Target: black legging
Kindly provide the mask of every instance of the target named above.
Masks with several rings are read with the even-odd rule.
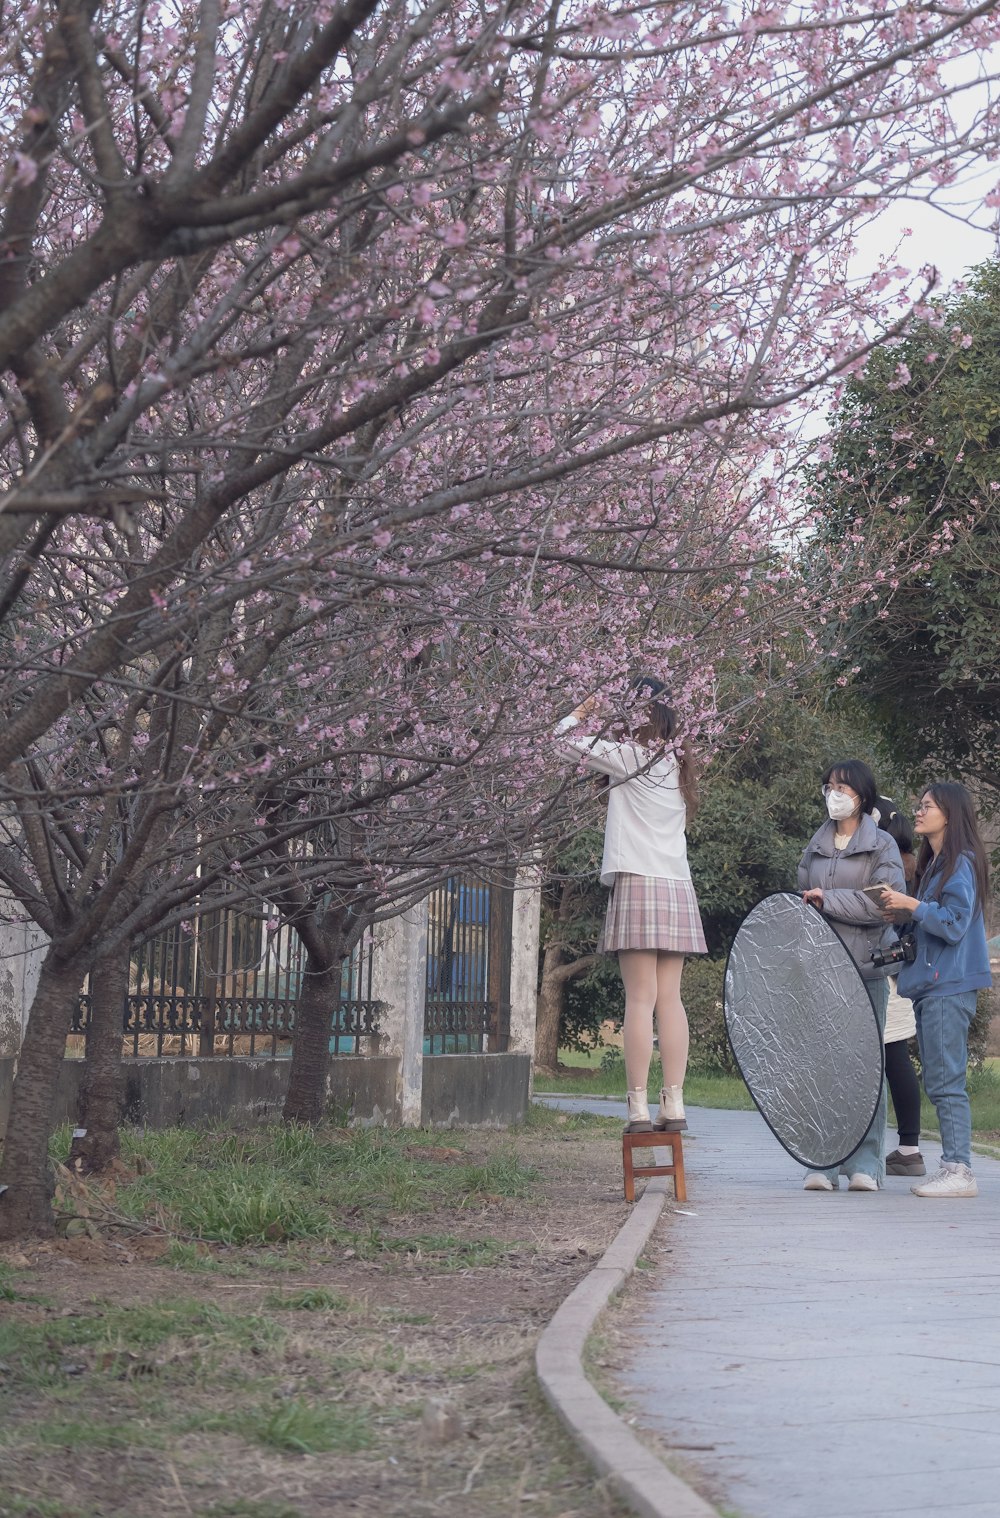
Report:
[[[885,1073],[896,1116],[900,1144],[918,1147],[920,1123],[920,1086],[910,1057],[907,1039],[901,1039],[885,1044]]]

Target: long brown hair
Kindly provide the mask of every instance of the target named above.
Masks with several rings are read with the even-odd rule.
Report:
[[[951,877],[963,857],[968,857],[972,866],[976,890],[976,906],[983,911],[989,895],[989,863],[987,851],[979,830],[971,795],[965,786],[956,782],[936,782],[926,786],[922,794],[930,797],[946,817],[946,826],[939,855],[935,856],[927,838],[923,838],[918,856],[916,877],[918,888],[926,876],[930,884],[930,897],[939,900],[943,886]]]
[[[696,756],[688,740],[678,736],[678,718],[669,698],[669,691],[664,683],[652,676],[641,676],[633,683],[638,694],[648,694],[652,697],[646,708],[647,724],[652,740],[672,750],[677,760],[679,788],[686,804],[688,822],[695,816],[700,801]]]

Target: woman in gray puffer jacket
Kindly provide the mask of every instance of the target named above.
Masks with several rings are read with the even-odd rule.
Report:
[[[905,877],[899,850],[892,836],[878,828],[871,815],[878,794],[872,770],[861,760],[844,760],[829,767],[822,779],[829,818],[814,834],[798,863],[798,883],[805,901],[820,910],[841,937],[864,979],[883,1033],[888,995],[887,969],[875,969],[870,960],[874,950],[889,946],[895,938],[877,906],[862,894],[865,886],[884,883],[898,890]],[[809,1171],[804,1189],[828,1191],[838,1189],[840,1172],[849,1175],[849,1190],[877,1190],[885,1175],[884,1146],[886,1114],[886,1097],[884,1082],[875,1118],[864,1141],[838,1170]]]

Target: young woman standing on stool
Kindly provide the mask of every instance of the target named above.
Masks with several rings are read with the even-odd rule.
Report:
[[[917,862],[917,896],[894,890],[882,895],[883,910],[893,918],[909,914],[916,939],[915,960],[899,967],[898,991],[913,1000],[925,1090],[936,1108],[941,1132],[942,1164],[937,1174],[910,1190],[920,1197],[976,1197],[979,1188],[971,1169],[971,1112],[966,1086],[968,1030],[976,1010],[977,991],[992,984],[983,910],[989,894],[988,854],[980,834],[970,794],[961,783],[943,782],[927,786],[916,810],[915,830],[923,839]]]
[[[566,759],[584,759],[588,767],[610,778],[601,883],[613,887],[598,952],[617,952],[625,994],[623,1037],[627,1084],[628,1132],[685,1130],[686,1125],[682,1091],[688,1056],[688,1023],[680,994],[684,954],[708,952],[687,859],[685,825],[697,802],[693,766],[683,746],[675,743],[677,724],[664,683],[648,676],[635,681],[634,691],[642,704],[633,731],[624,731],[616,741],[570,734],[598,705],[594,697],[584,702],[556,728],[560,751]],[[654,1016],[664,1077],[657,1114],[651,1120],[647,1100],[647,1079],[652,1056]]]

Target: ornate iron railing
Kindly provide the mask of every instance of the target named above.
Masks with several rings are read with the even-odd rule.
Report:
[[[131,955],[129,988],[122,1013],[123,1053],[132,1057],[172,1055],[252,1055],[277,1058],[289,1054],[306,955],[296,934],[274,923],[266,907],[211,913],[142,943]],[[426,1053],[503,1052],[509,1046],[512,881],[502,879],[489,883],[453,875],[428,898],[428,944],[425,987],[424,1048]],[[372,997],[374,937],[368,932],[343,967],[340,998],[331,1009],[330,1048],[333,1053],[368,1053],[377,1050],[379,1003]],[[82,1053],[90,1014],[90,986],[86,983],[75,1010],[68,1052]]]
[[[123,1053],[127,1055],[249,1055],[277,1057],[290,1054],[298,998],[306,957],[298,936],[285,927],[275,928],[266,911],[216,912],[191,922],[190,928],[156,936],[137,947],[131,956],[129,989],[123,1009]],[[378,1036],[378,1004],[372,997],[372,936],[368,932],[343,966],[340,1000],[331,1008],[330,1047],[333,1053],[369,1052]],[[75,1009],[71,1043],[83,1044],[90,1016],[91,994],[87,983]]]

